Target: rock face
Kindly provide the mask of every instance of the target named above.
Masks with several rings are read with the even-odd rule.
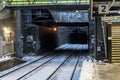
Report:
[[[59,26],[58,29],[57,38],[58,36],[58,46],[62,45],[63,44],[70,43],[74,42],[73,43],[81,44],[80,43],[79,41],[81,41],[80,38],[81,40],[81,36],[80,35],[76,36],[76,38],[71,36],[71,35],[76,33],[79,34],[82,32],[80,31],[85,32],[86,35],[89,35],[87,34],[88,32],[88,27],[87,26],[83,27],[75,27],[77,26],[73,27],[75,26],[71,27]],[[74,38],[74,39],[71,39],[71,37]],[[78,38],[79,40],[77,40],[75,39]],[[72,40],[72,41],[71,42],[71,40]],[[76,41],[77,42],[75,42],[75,41]]]
[[[51,11],[54,18],[56,22],[88,22],[89,21],[88,16],[88,12],[74,12],[73,11],[69,12],[71,11],[67,12],[68,11],[63,12],[57,11]]]
[[[61,12],[63,11],[51,11],[52,14],[56,22],[88,22],[89,21],[88,14],[87,12],[78,12],[68,11],[69,12],[65,11]],[[66,43],[71,43],[70,36],[70,34],[74,33],[75,30],[78,30],[78,33],[80,33],[80,31],[85,31],[86,35],[88,32],[88,26],[83,26],[85,27],[81,26],[71,26],[73,27],[65,26],[58,26],[58,35],[57,33],[58,39],[58,46],[59,46]]]

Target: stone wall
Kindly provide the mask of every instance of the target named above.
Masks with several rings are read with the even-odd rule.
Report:
[[[68,11],[51,11],[54,18],[56,22],[88,22],[89,21],[88,16],[88,12],[82,12]]]
[[[58,39],[58,46],[68,43],[70,43],[70,34],[74,32],[74,30],[81,30],[86,32],[87,34],[88,32],[88,27],[87,26],[85,27],[74,27],[76,26],[71,27],[59,26],[58,29],[58,35],[57,33]]]
[[[83,12],[69,11],[51,11],[52,14],[56,22],[88,22],[89,20],[88,16],[88,12]],[[70,41],[70,37],[69,39],[71,32],[72,34],[75,29],[79,29],[86,32],[87,34],[88,32],[88,26],[70,26],[72,27],[66,26],[58,26],[58,46],[62,45],[63,44],[69,43]],[[93,32],[92,30],[91,32]]]

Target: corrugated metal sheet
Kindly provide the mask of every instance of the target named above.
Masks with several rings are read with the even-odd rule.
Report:
[[[112,50],[111,48],[112,52],[112,58],[111,58],[113,63],[116,62],[114,63],[118,62],[116,63],[120,62],[120,26],[112,26]]]

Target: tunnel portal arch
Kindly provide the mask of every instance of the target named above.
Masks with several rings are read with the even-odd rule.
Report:
[[[73,30],[73,32],[69,34],[70,43],[73,44],[87,44],[88,42],[88,38],[87,33],[88,32],[77,29],[74,29],[76,30]]]

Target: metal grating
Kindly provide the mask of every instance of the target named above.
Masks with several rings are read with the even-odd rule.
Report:
[[[112,53],[111,58],[113,63],[120,63],[120,26],[112,26],[112,47],[111,51],[112,49]]]
[[[70,4],[74,5],[78,4],[76,5],[85,4],[90,4],[90,0],[0,0],[0,5],[5,5],[18,6],[23,6],[28,5],[26,6],[31,5],[35,5],[33,6],[38,5],[62,5],[60,4],[65,5],[69,5]]]

